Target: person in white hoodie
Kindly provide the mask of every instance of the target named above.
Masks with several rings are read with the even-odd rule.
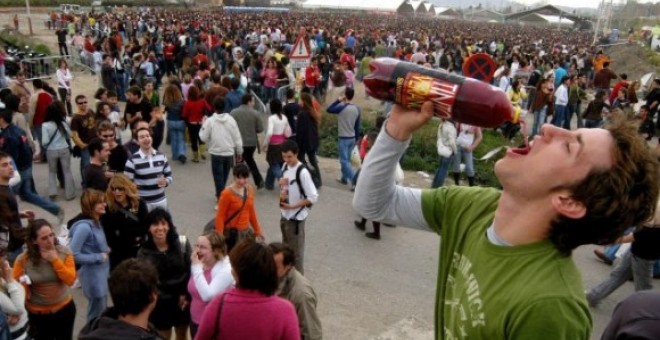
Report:
[[[9,330],[11,334],[11,339],[21,340],[27,338],[28,332],[28,314],[25,308],[25,291],[21,283],[17,282],[12,275],[12,269],[7,261],[2,259],[0,263],[1,267],[0,272],[0,310],[6,315],[9,326]]]
[[[457,132],[456,128],[452,122],[441,117],[441,122],[438,127],[437,136],[437,149],[440,161],[439,166],[434,177],[432,184],[432,188],[437,188],[443,186],[450,167],[452,164],[454,155],[457,148],[456,144]]]
[[[568,88],[570,84],[570,78],[567,76],[563,76],[561,80],[560,85],[555,92],[555,103],[554,109],[555,113],[553,119],[551,123],[556,126],[561,127],[565,129],[570,130],[570,122],[566,120],[567,116],[568,94]]]
[[[216,198],[219,198],[220,194],[224,188],[229,174],[234,164],[234,158],[239,163],[242,159],[243,146],[241,135],[235,120],[230,114],[225,112],[225,103],[223,98],[216,98],[213,103],[214,113],[211,117],[204,119],[199,135],[200,139],[207,144],[208,152],[211,156],[211,161],[212,171],[215,187],[215,192]]]

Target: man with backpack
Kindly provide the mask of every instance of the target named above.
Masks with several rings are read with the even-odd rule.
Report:
[[[302,275],[304,272],[303,268],[305,233],[305,223],[311,207],[318,199],[318,193],[313,181],[310,171],[298,159],[298,154],[299,150],[298,146],[294,141],[288,140],[282,144],[281,149],[282,153],[282,157],[285,163],[282,170],[282,176],[280,179],[280,197],[281,219],[280,224],[282,235],[282,242],[292,248],[295,255],[295,267]]]

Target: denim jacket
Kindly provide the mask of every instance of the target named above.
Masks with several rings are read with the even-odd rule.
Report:
[[[107,296],[108,292],[109,263],[108,259],[103,260],[103,253],[109,252],[109,248],[107,244],[104,232],[100,223],[90,219],[83,219],[73,224],[70,231],[70,249],[72,250],[76,264],[81,266],[78,272],[78,278],[80,282],[85,296],[89,298],[97,298]]]

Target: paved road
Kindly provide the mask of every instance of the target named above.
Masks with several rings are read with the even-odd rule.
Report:
[[[306,274],[315,287],[319,298],[319,311],[327,339],[431,339],[433,334],[433,314],[438,258],[439,238],[430,232],[402,227],[391,228],[383,227],[381,241],[375,241],[367,238],[353,226],[353,220],[358,217],[351,207],[352,193],[345,187],[334,182],[335,172],[325,175],[327,185],[321,189],[319,202],[315,205],[307,224]],[[166,191],[175,222],[180,231],[194,239],[201,231],[203,226],[214,214],[214,202],[210,165],[208,161],[204,163],[181,165],[173,162],[174,182]],[[256,203],[260,220],[268,241],[280,240],[277,193],[263,190],[257,193]],[[575,251],[575,259],[583,273],[586,286],[590,287],[609,274],[610,267],[596,261],[591,253],[593,246],[586,246]],[[595,326],[594,339],[598,339],[616,303],[633,291],[629,283],[603,302],[593,313]],[[47,164],[35,164],[34,171],[38,191],[45,194],[47,183]],[[78,311],[76,330],[82,327],[87,306],[79,288],[75,292]],[[71,202],[60,201],[69,218],[80,211],[76,200]],[[338,168],[335,161],[327,161],[326,168]],[[259,156],[261,169],[265,170],[264,156]],[[53,217],[37,208],[38,216]],[[80,183],[78,170],[73,172],[76,183]],[[21,208],[28,208],[29,204],[21,202]],[[72,167],[77,170],[77,159]]]

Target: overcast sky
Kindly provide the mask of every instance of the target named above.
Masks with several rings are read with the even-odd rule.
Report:
[[[583,7],[588,7],[597,8],[601,2],[601,0],[582,0],[578,1],[572,0],[548,0],[546,3],[559,6],[576,7],[576,6]],[[538,0],[518,0],[517,2],[525,4],[531,4],[538,3]],[[613,4],[622,4],[626,2],[625,0],[613,0]],[[638,0],[639,3],[650,2],[647,0]]]

